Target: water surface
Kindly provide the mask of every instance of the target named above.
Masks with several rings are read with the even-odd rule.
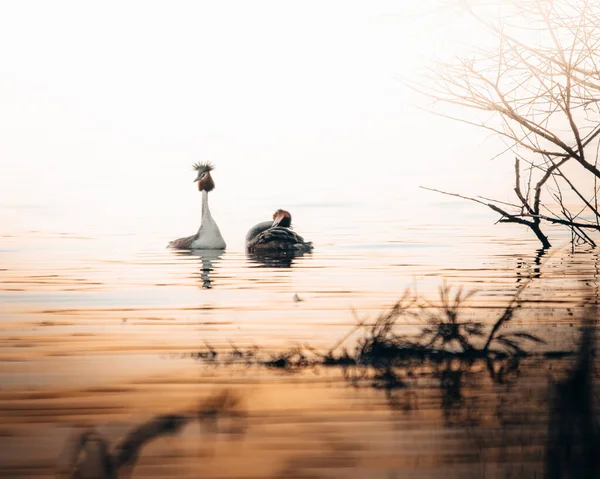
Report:
[[[535,392],[516,413],[510,406],[505,414],[523,414],[548,400],[549,366],[532,360],[521,368],[524,377],[508,386],[495,385],[481,368],[464,372],[465,386],[453,408],[444,408],[444,389],[439,390],[437,376],[419,381],[415,388],[390,395],[376,390],[351,388],[338,371],[314,371],[290,376],[254,368],[209,368],[190,358],[190,353],[213,348],[220,350],[257,346],[275,351],[304,343],[325,351],[361,319],[373,318],[393,304],[408,286],[432,302],[443,279],[455,287],[479,290],[462,315],[492,324],[523,284],[520,308],[508,327],[542,337],[546,344],[531,345],[536,351],[576,348],[584,299],[598,294],[598,252],[570,249],[557,229],[558,247],[542,253],[526,230],[490,225],[488,212],[459,203],[431,198],[416,217],[397,204],[293,204],[296,230],[316,244],[314,252],[274,266],[245,255],[242,240],[246,225],[215,215],[230,246],[223,252],[177,252],[164,248],[177,234],[140,216],[125,232],[109,226],[100,234],[74,224],[30,230],[3,225],[0,255],[1,347],[2,461],[4,473],[11,477],[51,477],[70,437],[91,426],[113,441],[155,415],[187,410],[222,386],[234,387],[243,397],[249,420],[243,439],[214,443],[191,425],[173,439],[158,439],[145,447],[135,477],[196,477],[200,470],[207,477],[335,477],[397,477],[416,469],[425,478],[451,466],[457,477],[480,477],[483,470],[496,477],[518,458],[524,462],[523,471],[541,470],[546,412],[519,421],[516,431],[499,425],[497,409]],[[408,321],[398,326],[404,334],[418,333],[421,323]],[[528,436],[517,453],[510,446],[515,436]],[[559,378],[572,363],[560,362],[555,368]],[[499,440],[492,431],[499,427],[508,435]],[[192,224],[181,228],[182,235],[196,227]],[[472,426],[464,414],[477,416]],[[146,234],[135,234],[133,224]],[[445,444],[442,456],[436,444]]]

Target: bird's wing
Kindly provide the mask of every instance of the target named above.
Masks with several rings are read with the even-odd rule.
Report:
[[[288,228],[282,227],[273,227],[259,234],[249,247],[258,250],[264,249],[284,251],[298,249],[298,246],[302,246],[307,244],[301,236]]]
[[[180,238],[169,243],[168,248],[177,249],[191,249],[192,242],[196,239],[197,235],[198,234],[187,237],[181,238]]]
[[[257,236],[261,233],[268,229],[272,227],[273,223],[273,221],[264,221],[253,226],[248,232],[245,239],[247,243],[251,241]]]

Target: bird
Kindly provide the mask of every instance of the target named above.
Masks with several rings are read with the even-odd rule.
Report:
[[[179,249],[202,249],[223,250],[226,248],[226,244],[217,225],[210,212],[208,202],[208,193],[214,189],[215,185],[210,172],[215,168],[212,164],[208,162],[194,164],[193,168],[197,173],[196,179],[193,181],[198,183],[198,188],[202,195],[202,210],[201,223],[197,233],[191,236],[177,239],[169,243],[168,248]]]
[[[284,252],[303,253],[312,251],[313,247],[312,242],[307,242],[300,236],[291,229],[292,216],[287,210],[277,209],[273,215],[273,221],[267,221],[259,223],[252,227],[248,232],[246,236],[246,250],[251,253],[273,253]]]

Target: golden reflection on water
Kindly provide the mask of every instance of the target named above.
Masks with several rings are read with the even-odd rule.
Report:
[[[548,404],[568,405],[564,390],[583,381],[560,382],[581,360],[527,358],[519,366],[471,364],[418,370],[404,377],[412,386],[387,392],[373,387],[352,387],[340,370],[315,367],[291,374],[252,367],[206,365],[192,359],[198,351],[259,347],[271,352],[303,344],[324,352],[359,322],[391,307],[407,286],[432,302],[442,281],[479,291],[460,314],[489,328],[521,287],[520,306],[506,329],[542,337],[546,343],[532,345],[536,352],[576,349],[585,304],[600,297],[598,251],[569,251],[564,232],[549,227],[555,249],[543,254],[526,230],[505,225],[494,226],[495,213],[417,189],[422,185],[504,198],[512,181],[512,162],[485,162],[505,146],[412,107],[420,104],[397,79],[414,74],[434,56],[454,58],[457,43],[484,45],[468,15],[459,15],[452,2],[434,2],[340,3],[299,8],[285,2],[230,4],[194,2],[174,8],[150,4],[100,8],[55,2],[35,6],[13,2],[10,14],[0,15],[0,40],[13,47],[0,51],[2,76],[0,213],[0,475],[8,477],[51,477],[75,464],[69,449],[87,430],[112,458],[126,436],[169,415],[182,419],[140,445],[133,477],[370,477],[539,477],[550,448],[549,425],[562,423]],[[246,256],[242,241],[249,226],[269,218],[276,207],[292,210],[296,230],[315,245],[314,253],[281,261]],[[200,159],[216,162],[215,191],[210,197],[212,212],[228,244],[227,251],[183,253],[165,250],[168,241],[197,231],[201,201],[191,182],[189,166]],[[189,419],[200,403],[226,386],[240,396],[245,414],[244,432]],[[398,334],[418,334],[423,324],[408,319],[397,325]],[[99,465],[88,465],[87,477],[98,477]]]
[[[87,430],[104,440],[112,454],[128,434],[166,414],[187,418],[200,401],[227,386],[243,399],[245,411],[244,434],[190,420],[172,432],[151,437],[140,447],[133,477],[346,477],[349,470],[357,477],[400,477],[418,472],[420,476],[478,477],[513,472],[522,476],[543,470],[548,414],[549,378],[561,379],[574,361],[529,359],[516,370],[499,366],[493,378],[482,364],[457,369],[416,371],[410,387],[387,392],[369,387],[352,388],[339,371],[315,367],[293,375],[257,368],[210,366],[194,361],[189,354],[209,348],[220,350],[258,346],[274,351],[299,343],[326,350],[356,324],[353,308],[359,318],[373,317],[397,300],[406,285],[417,289],[419,294],[435,301],[440,280],[480,290],[461,314],[490,326],[524,282],[520,306],[507,330],[525,331],[545,339],[545,344],[532,345],[535,351],[572,349],[577,345],[585,297],[598,297],[598,254],[594,251],[572,253],[567,249],[536,254],[534,242],[516,229],[517,237],[494,242],[488,232],[473,225],[445,232],[444,245],[413,236],[412,230],[393,230],[398,242],[345,239],[344,232],[323,226],[307,232],[318,245],[314,253],[296,258],[284,265],[263,264],[235,247],[220,253],[178,253],[146,244],[136,245],[136,237],[65,238],[37,232],[24,247],[18,238],[4,238],[0,279],[0,329],[0,417],[0,472],[10,477],[52,477],[56,470],[70,470],[68,446]],[[398,324],[399,334],[417,334],[421,323],[408,321]],[[36,246],[36,260],[31,261],[30,245]],[[419,233],[431,235],[433,226]]]
[[[206,342],[218,347],[230,344],[284,347],[294,342],[326,347],[338,339],[354,324],[353,309],[361,317],[373,317],[397,300],[404,288],[411,287],[430,300],[435,300],[442,278],[455,285],[478,290],[465,313],[483,322],[494,320],[523,282],[530,282],[521,298],[522,307],[513,324],[543,335],[550,344],[571,341],[574,318],[580,313],[586,290],[598,288],[598,256],[595,251],[574,253],[558,250],[543,256],[535,253],[533,241],[524,234],[510,241],[491,243],[477,229],[471,228],[445,235],[446,244],[437,246],[426,241],[366,243],[344,241],[339,231],[323,229],[320,236],[314,231],[315,253],[292,259],[289,265],[266,265],[236,249],[215,253],[181,253],[160,249],[136,248],[129,237],[101,237],[95,240],[69,239],[40,234],[34,236],[36,259],[31,261],[31,242],[24,247],[18,239],[6,238],[5,250],[1,251],[0,300],[1,358],[18,368],[18,374],[8,369],[1,374],[6,378],[19,376],[19,382],[34,386],[56,362],[57,383],[77,369],[82,357],[129,356],[134,365],[124,369],[147,369],[147,355],[178,351],[191,352]],[[403,333],[416,332],[417,323],[400,324]],[[107,366],[106,376],[118,379],[120,370]],[[523,254],[523,245],[528,243],[531,253]]]
[[[146,440],[139,442],[133,469],[135,477],[306,477],[317,472],[328,477],[344,477],[351,470],[356,477],[400,477],[417,473],[422,477],[479,477],[483,474],[503,477],[508,473],[527,478],[543,470],[548,428],[548,400],[553,391],[547,379],[562,380],[575,363],[571,360],[546,363],[526,359],[516,374],[506,376],[502,382],[493,382],[484,368],[468,368],[451,380],[443,375],[417,372],[412,386],[387,392],[370,388],[350,388],[337,372],[318,370],[290,376],[255,370],[206,371],[187,367],[173,373],[158,374],[118,385],[68,389],[45,388],[32,391],[4,391],[0,400],[2,473],[11,477],[51,477],[55,471],[72,471],[73,450],[80,435],[92,431],[106,443],[108,452],[118,456],[119,446],[137,431],[146,430]],[[234,419],[216,417],[214,421],[196,421],[198,407],[225,387],[240,400]],[[185,424],[172,432],[148,433],[148,427],[166,416],[185,419]],[[92,443],[85,444],[88,467],[95,453]],[[87,461],[84,453],[78,463]]]

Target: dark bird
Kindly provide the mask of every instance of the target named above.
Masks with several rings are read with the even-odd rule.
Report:
[[[287,210],[278,209],[273,216],[273,221],[261,222],[251,228],[246,236],[246,250],[251,253],[262,253],[295,252],[300,253],[312,251],[313,247],[311,242],[307,242],[299,235],[291,229],[292,216]]]

